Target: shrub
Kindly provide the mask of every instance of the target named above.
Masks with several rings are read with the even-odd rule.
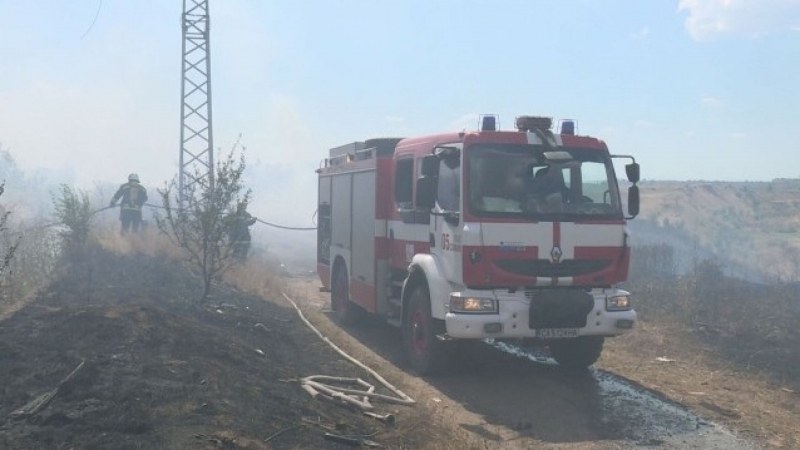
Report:
[[[250,191],[244,187],[242,177],[245,167],[245,159],[243,154],[238,159],[234,157],[235,147],[226,158],[216,164],[213,182],[205,183],[198,180],[205,180],[204,174],[196,170],[193,177],[196,181],[184,187],[184,192],[178,192],[175,180],[159,191],[164,211],[155,215],[156,223],[160,231],[182,250],[190,266],[198,271],[203,281],[202,300],[208,297],[213,282],[219,280],[222,276],[236,261],[228,237],[228,222],[225,218],[235,211],[238,203],[249,201]]]
[[[61,233],[65,249],[69,250],[73,250],[84,246],[88,237],[90,229],[90,223],[93,213],[87,193],[81,190],[74,190],[69,186],[61,184],[59,195],[53,199],[55,211],[55,217],[65,228]]]

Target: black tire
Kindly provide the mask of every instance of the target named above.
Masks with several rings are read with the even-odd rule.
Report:
[[[349,279],[347,273],[347,269],[341,264],[336,266],[332,282],[331,295],[331,307],[335,314],[337,321],[343,325],[352,325],[356,323],[360,317],[358,306],[353,303],[350,299],[349,292]]]
[[[417,284],[410,293],[409,300],[404,310],[404,318],[402,327],[403,345],[405,355],[408,363],[413,371],[420,375],[433,374],[441,371],[446,363],[444,359],[445,354],[444,349],[445,344],[437,338],[437,334],[443,334],[446,328],[443,321],[434,319],[431,314],[430,296],[427,287],[423,284]]]
[[[597,361],[602,352],[604,341],[604,337],[600,336],[581,336],[581,337],[569,339],[555,339],[548,342],[551,355],[558,363],[560,367],[568,371],[581,371],[585,370]]]

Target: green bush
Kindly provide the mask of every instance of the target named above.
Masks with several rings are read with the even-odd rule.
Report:
[[[65,227],[61,234],[65,249],[72,249],[79,248],[84,246],[88,237],[90,229],[90,223],[93,213],[87,193],[81,190],[73,189],[67,185],[61,184],[59,191],[59,195],[54,197],[55,216],[58,222]]]

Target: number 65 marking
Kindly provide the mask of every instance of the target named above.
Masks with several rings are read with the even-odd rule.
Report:
[[[450,235],[447,233],[443,233],[442,236],[442,249],[446,251],[452,250],[451,249]]]

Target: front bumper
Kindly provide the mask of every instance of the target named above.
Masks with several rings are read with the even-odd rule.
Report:
[[[512,293],[502,290],[495,290],[490,292],[499,302],[499,312],[494,314],[469,314],[446,312],[445,317],[447,336],[454,338],[526,338],[537,337],[537,330],[529,327],[531,301],[522,290]],[[592,309],[586,316],[586,325],[576,329],[578,336],[617,336],[630,331],[635,325],[637,318],[636,310],[606,311],[606,298],[625,292],[615,288],[610,289],[594,289],[590,293],[594,301]],[[486,297],[488,291],[477,291],[469,294]]]

